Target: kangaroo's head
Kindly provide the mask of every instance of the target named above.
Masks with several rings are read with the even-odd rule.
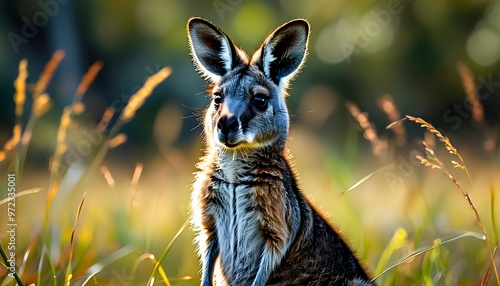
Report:
[[[207,143],[214,147],[232,150],[240,148],[251,150],[273,145],[283,147],[288,135],[289,118],[285,102],[286,90],[289,81],[300,69],[306,57],[309,32],[309,23],[304,20],[293,20],[277,28],[266,38],[260,48],[250,57],[243,51],[236,47],[232,40],[221,30],[206,20],[199,18],[191,18],[187,25],[190,48],[193,60],[199,71],[211,84],[208,92],[212,99],[205,116],[204,131],[207,137]]]

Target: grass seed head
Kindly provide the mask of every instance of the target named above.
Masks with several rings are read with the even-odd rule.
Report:
[[[77,88],[76,93],[75,100],[79,100],[82,95],[86,92],[103,66],[103,64],[101,61],[97,61],[90,67],[82,78],[82,79]]]
[[[121,121],[127,122],[134,116],[136,112],[144,103],[151,94],[153,90],[171,74],[171,70],[169,67],[165,67],[155,74],[147,78],[144,84],[136,93],[132,95],[122,113],[120,117]]]
[[[14,82],[14,86],[16,91],[14,96],[15,108],[15,113],[16,117],[20,118],[23,113],[23,107],[26,100],[26,80],[28,76],[27,66],[29,62],[25,59],[22,59],[19,64],[19,73],[17,77]]]
[[[462,80],[462,84],[466,93],[466,97],[471,106],[472,112],[472,118],[477,122],[482,122],[484,119],[484,109],[477,94],[476,89],[477,91],[476,85],[474,81],[472,73],[466,64],[461,61],[457,63],[457,68]]]
[[[13,129],[13,134],[11,138],[4,144],[4,150],[8,152],[13,150],[17,147],[21,140],[22,131],[22,127],[19,123],[15,125]]]
[[[65,56],[65,52],[63,50],[59,49],[52,55],[51,59],[47,63],[38,80],[35,84],[33,88],[33,96],[34,100],[45,91],[53,76],[57,68],[62,60]]]
[[[35,116],[39,117],[45,114],[52,106],[52,102],[50,96],[46,93],[44,93],[40,95],[34,100],[32,111]]]

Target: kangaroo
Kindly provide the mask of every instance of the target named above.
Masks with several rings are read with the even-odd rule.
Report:
[[[225,33],[213,24],[203,18],[192,18],[187,22],[188,40],[193,61],[198,70],[210,83],[208,91],[211,101],[205,112],[203,124],[204,132],[205,154],[198,166],[191,199],[193,215],[192,224],[197,234],[196,240],[202,265],[201,286],[218,285],[252,286],[273,285],[373,285],[361,264],[341,237],[306,198],[299,189],[287,143],[289,128],[289,116],[285,101],[288,83],[299,71],[306,57],[310,27],[306,20],[299,19],[288,22],[274,30],[265,40],[260,48],[249,58]]]

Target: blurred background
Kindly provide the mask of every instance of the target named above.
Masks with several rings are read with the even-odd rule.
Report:
[[[273,28],[295,18],[307,18],[312,27],[307,64],[291,87],[288,102],[292,119],[291,146],[304,189],[346,234],[372,271],[380,264],[379,257],[398,227],[404,227],[410,234],[413,249],[433,243],[433,239],[457,229],[478,230],[476,221],[459,191],[437,172],[425,169],[413,156],[425,152],[419,143],[424,135],[418,125],[405,123],[404,143],[397,140],[398,133],[384,127],[407,114],[424,118],[457,143],[468,160],[476,190],[484,187],[486,193],[477,196],[478,208],[484,207],[485,216],[494,221],[488,191],[498,189],[498,144],[500,105],[500,1],[488,0],[435,1],[427,0],[339,1],[316,0],[247,1],[241,0],[187,1],[160,0],[90,1],[51,0],[30,1],[20,0],[0,2],[0,145],[10,139],[16,119],[13,97],[20,59],[28,59],[28,83],[35,82],[54,52],[62,48],[66,53],[47,90],[53,102],[51,110],[36,122],[18,189],[42,188],[40,192],[19,199],[19,219],[24,220],[18,241],[21,249],[26,249],[41,228],[50,175],[48,167],[53,153],[63,107],[71,104],[78,85],[89,67],[98,60],[104,65],[82,100],[86,110],[74,120],[79,124],[72,143],[76,151],[81,140],[93,141],[92,132],[109,105],[119,113],[146,79],[166,66],[173,68],[171,76],[158,86],[131,122],[122,127],[127,141],[109,151],[101,166],[80,192],[59,192],[51,211],[52,237],[60,237],[61,246],[68,240],[83,190],[87,192],[78,234],[81,263],[75,266],[75,277],[85,277],[90,267],[121,247],[134,244],[133,252],[96,276],[110,285],[140,284],[144,277],[130,278],[131,270],[142,253],[153,253],[157,258],[189,215],[189,186],[193,180],[194,164],[202,154],[202,130],[197,119],[209,101],[204,92],[206,85],[194,69],[189,56],[185,26],[191,16],[205,17],[224,31],[250,55]],[[165,260],[165,269],[177,285],[196,285],[199,273],[190,230],[185,230]],[[446,269],[455,269],[451,278],[438,278],[436,284],[460,282],[478,284],[488,265],[483,242],[470,239],[482,251],[453,258],[453,251],[448,252]],[[376,176],[368,186],[341,196],[340,194],[368,174],[391,164],[396,167],[394,175]],[[464,90],[464,74],[475,83],[475,92],[479,103],[471,104]],[[151,263],[140,264],[133,273],[151,273]],[[409,274],[402,280],[380,280],[387,284],[404,281],[421,281]],[[131,183],[139,165],[142,171],[139,183]],[[37,272],[25,270],[25,278],[32,282]],[[474,107],[482,107],[482,118],[474,118]],[[461,174],[458,180],[472,189],[467,177]],[[467,259],[475,261],[477,268],[467,268]],[[92,160],[79,153],[84,166]],[[440,192],[435,188],[442,185],[453,190]],[[66,189],[71,190],[72,180],[66,176]],[[63,246],[52,257],[63,256]],[[25,112],[21,119],[28,121],[29,112]],[[33,104],[28,96],[26,111]],[[416,270],[422,267],[415,264],[407,267]],[[366,132],[371,130],[377,134],[376,139]],[[8,170],[4,160],[2,171]]]

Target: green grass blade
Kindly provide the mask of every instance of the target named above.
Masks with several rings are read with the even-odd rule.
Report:
[[[38,267],[37,280],[37,284],[35,285],[42,285],[41,283],[43,264],[44,258],[46,258],[49,264],[49,266],[51,270],[53,281],[53,286],[57,286],[56,271],[48,253],[47,247],[44,244]]]
[[[88,275],[86,279],[81,285],[82,286],[86,285],[91,279],[103,269],[111,264],[116,261],[133,252],[134,250],[133,246],[128,245],[126,246],[121,248],[108,256],[101,261],[95,264],[88,268],[87,272],[84,274]]]
[[[74,238],[77,225],[81,212],[86,197],[86,193],[85,192],[78,208],[75,220],[71,234],[71,237],[69,247],[69,256],[67,268],[65,276],[65,285],[69,286],[72,276],[72,272],[71,265],[73,256],[74,244]]]
[[[498,246],[498,226],[496,222],[495,205],[495,190],[493,186],[491,186],[490,191],[490,204],[491,216],[493,231],[494,242],[495,246]]]
[[[0,256],[1,254],[3,261],[4,259],[5,265],[3,265],[7,268],[8,263],[9,264],[7,256],[2,246],[0,244]],[[14,276],[14,278],[19,286],[24,286],[24,284],[19,277],[16,272],[17,271],[11,272],[9,271],[11,270],[7,270]]]
[[[39,188],[33,188],[28,190],[16,193],[15,198],[17,198],[25,195],[34,194],[39,192],[43,189]],[[7,203],[9,200],[9,198],[5,198],[7,199],[0,200],[0,205]]]
[[[447,239],[443,239],[441,243],[437,244],[433,244],[432,246],[426,247],[421,248],[416,250],[412,253],[397,263],[384,270],[375,276],[372,280],[373,281],[387,272],[404,263],[409,260],[414,258],[433,249],[462,238],[469,237],[471,237],[476,238],[481,240],[485,240],[485,238],[484,234],[480,233],[469,232],[465,232],[465,233],[460,234]]]
[[[341,193],[343,194],[347,193],[355,189],[372,177],[378,174],[395,168],[396,167],[392,164],[388,165],[387,165],[374,171],[364,177],[356,183],[346,190]]]
[[[382,274],[388,263],[390,258],[394,252],[404,246],[406,240],[408,235],[405,229],[401,228],[397,228],[394,234],[389,243],[384,250],[381,255],[376,268],[375,273],[380,273]],[[381,275],[377,275],[377,277],[379,276]]]
[[[189,222],[189,218],[188,218],[177,232],[170,242],[169,243],[164,250],[162,254],[156,263],[154,268],[147,285],[153,285],[155,277],[157,272],[160,272],[161,275],[165,281],[166,285],[170,285],[170,284],[161,266],[161,264],[166,257],[174,243],[184,230],[187,226]]]

